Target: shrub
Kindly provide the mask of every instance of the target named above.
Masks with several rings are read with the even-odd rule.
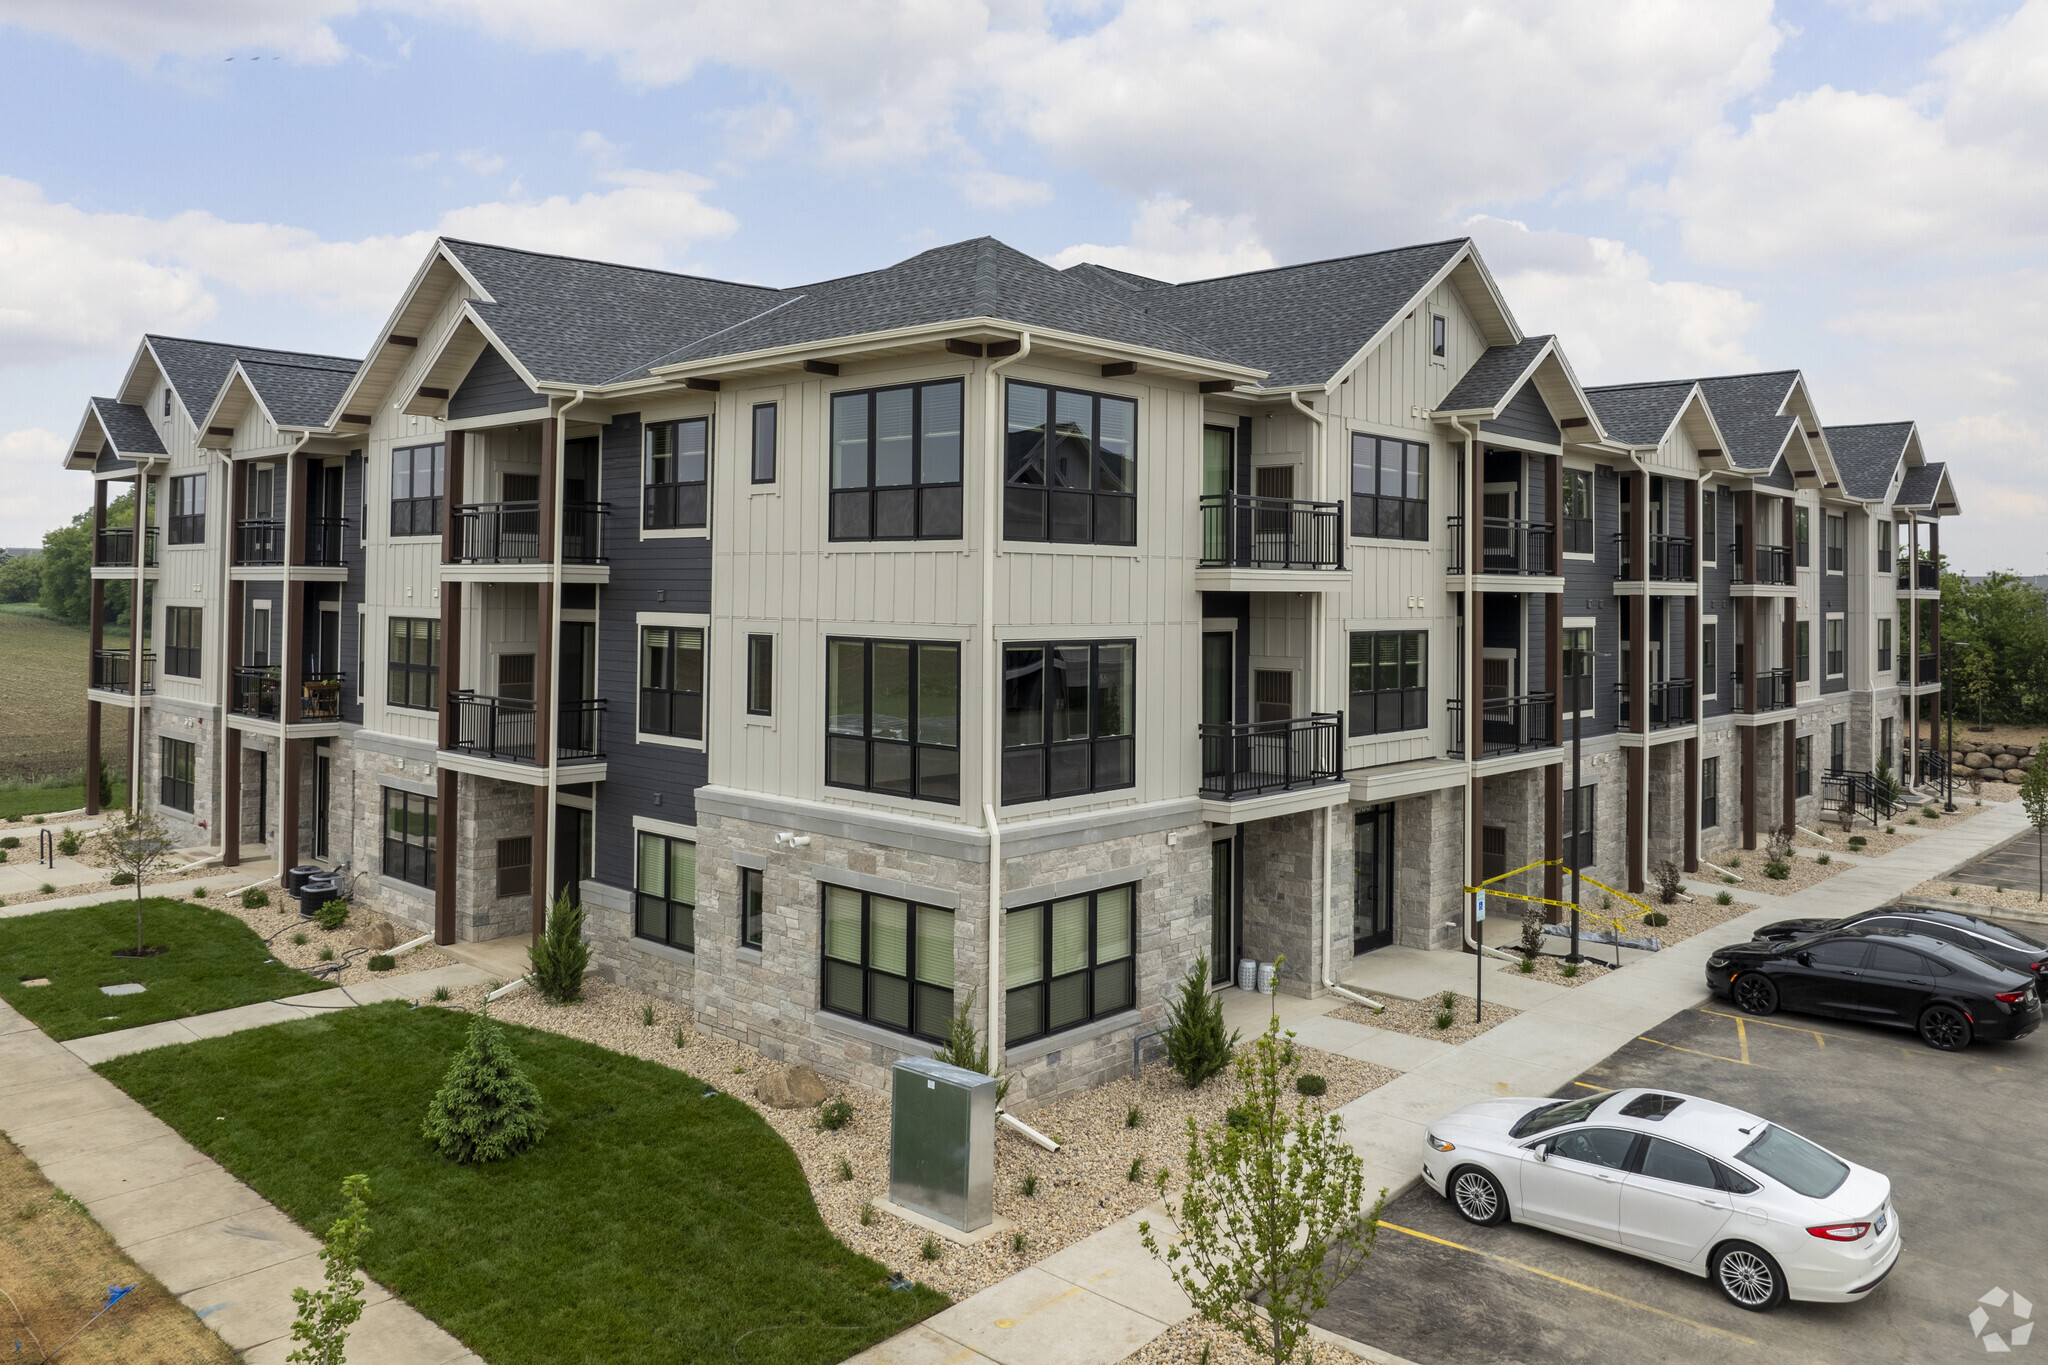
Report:
[[[0,849],[13,849],[18,848],[20,844],[20,840],[18,836],[7,835],[9,836],[0,837]]]
[[[1884,829],[1884,833],[1888,835],[1895,834],[1896,832],[1895,825],[1887,824]]]
[[[1728,857],[1728,866],[1731,868],[1739,868],[1742,864],[1742,857],[1739,854]]]
[[[4,849],[0,849],[0,864],[4,864],[8,861],[9,855],[8,851]]]
[[[1447,1011],[1455,1009],[1457,996],[1455,991],[1446,990],[1439,995],[1439,1007]]]
[[[335,954],[332,946],[324,946],[319,950],[318,960],[323,963],[331,962],[335,960]]]
[[[549,908],[545,930],[529,948],[530,984],[545,998],[560,1005],[578,1000],[591,953],[583,940],[584,910],[563,890]],[[653,1019],[643,1016],[643,1021],[651,1025]]]
[[[306,946],[310,940],[308,935],[303,931],[298,931],[293,934],[290,941],[297,946]]]
[[[1562,965],[1561,973],[1566,979],[1576,978],[1580,973],[1581,964],[1568,962]]]
[[[340,929],[346,922],[349,916],[349,905],[345,900],[335,899],[324,902],[316,912],[314,918],[321,929],[331,932]]]
[[[1137,1128],[1143,1125],[1144,1118],[1142,1109],[1137,1105],[1128,1106],[1125,1122],[1126,1128]]]
[[[1931,822],[1939,819],[1941,815],[1939,808],[1929,805],[1923,809],[1923,817]]]
[[[292,1291],[297,1312],[290,1337],[305,1344],[287,1358],[288,1362],[306,1362],[311,1365],[342,1361],[348,1329],[359,1319],[364,1307],[363,1282],[358,1274],[363,1243],[369,1231],[366,1204],[369,1191],[367,1176],[359,1174],[346,1177],[342,1185],[347,1212],[329,1227],[320,1256],[325,1263],[325,1288],[316,1292],[300,1286]]]
[[[1039,1179],[1035,1172],[1027,1172],[1021,1179],[1019,1189],[1023,1197],[1030,1198],[1035,1198],[1038,1189]]]
[[[1011,1250],[1015,1253],[1021,1254],[1026,1251],[1028,1243],[1026,1234],[1020,1230],[1012,1233],[1010,1241]]]
[[[842,1182],[851,1182],[854,1178],[854,1172],[849,1160],[843,1156],[837,1160],[836,1171],[838,1179]]]
[[[245,908],[253,909],[267,907],[270,903],[270,898],[266,890],[255,887],[248,887],[241,894],[241,905]]]
[[[527,1150],[539,1141],[546,1129],[539,1092],[520,1068],[505,1042],[501,1027],[481,1010],[472,1019],[464,1049],[454,1058],[441,1086],[428,1108],[421,1132],[443,1156],[460,1163],[502,1161]]]
[[[1248,1110],[1242,1106],[1232,1105],[1226,1110],[1225,1121],[1227,1128],[1241,1130],[1249,1129],[1251,1122],[1251,1116]]]
[[[679,1049],[687,1047],[687,1025],[678,1024],[674,1037],[675,1046]]]
[[[653,1004],[651,1000],[643,1003],[640,1012],[640,1019],[643,1027],[653,1027],[656,1022],[656,1012]]]
[[[1434,1027],[1438,1030],[1449,1030],[1455,1022],[1452,1010],[1445,1009],[1437,1012],[1433,1020]]]
[[[134,880],[133,874],[125,871],[113,873],[109,880],[111,885],[118,886],[125,886],[133,884]]]
[[[1138,1183],[1143,1177],[1143,1159],[1141,1155],[1133,1157],[1127,1171],[1127,1181],[1131,1183]]]
[[[1733,904],[1733,899],[1732,894],[1724,890],[1716,895],[1715,900],[1718,905],[1725,906]]]
[[[39,890],[40,894],[47,895],[54,894],[58,889],[54,883],[45,882],[40,885]]]
[[[1815,860],[1818,865],[1827,866],[1832,864],[1832,855],[1826,852],[1822,852],[1817,855]]]
[[[1536,961],[1534,956],[1524,956],[1518,964],[1518,971],[1524,974],[1533,974],[1536,969]]]
[[[1669,923],[1669,916],[1662,911],[1650,911],[1642,916],[1644,924],[1650,927],[1666,927]]]
[[[62,829],[57,844],[57,851],[64,856],[75,856],[80,850],[82,843],[82,835],[67,826]]]
[[[445,1002],[451,999],[451,993],[448,987],[443,984],[435,988],[431,999],[437,1002]],[[304,935],[297,936],[302,943]]]
[[[1959,885],[1951,885],[1949,893],[1952,897],[1960,897],[1962,889]]]
[[[1544,921],[1544,911],[1535,905],[1528,905],[1523,909],[1520,919],[1520,948],[1526,959],[1535,957],[1541,950],[1542,932]]]
[[[387,954],[375,954],[368,959],[367,966],[370,971],[377,972],[384,972],[392,970],[395,966],[395,959]]]
[[[984,1075],[996,1075],[991,1066],[989,1048],[980,1038],[970,1015],[977,993],[971,990],[949,1021],[947,1044],[932,1054],[936,1060]],[[996,1098],[999,1107],[1005,1102],[1012,1078],[998,1076]]]
[[[862,1204],[858,1218],[862,1226],[873,1226],[876,1222],[878,1216],[871,1201]]]
[[[1765,868],[1765,874],[1768,878],[1776,880],[1788,880],[1792,869],[1789,862],[1773,860],[1766,863]]]
[[[1295,1089],[1301,1095],[1312,1097],[1320,1097],[1326,1094],[1328,1089],[1327,1080],[1322,1076],[1310,1073],[1304,1073],[1296,1078]]]
[[[838,1131],[851,1122],[855,1111],[851,1103],[842,1096],[824,1103],[819,1107],[814,1122],[818,1131]]]
[[[1681,870],[1673,860],[1666,858],[1652,868],[1651,872],[1656,884],[1660,900],[1666,904],[1674,903],[1682,892],[1683,875]]]
[[[1235,1029],[1226,1034],[1222,1004],[1219,997],[1209,989],[1209,960],[1206,953],[1200,955],[1181,982],[1178,999],[1169,1004],[1164,1039],[1168,1061],[1191,1090],[1225,1070],[1240,1038]]]
[[[1863,836],[1851,836],[1848,842],[1848,846],[1852,851],[1861,849],[1867,846],[1867,839]]]
[[[198,900],[204,900],[207,895],[207,889],[202,885],[194,888],[190,894],[193,899]]]

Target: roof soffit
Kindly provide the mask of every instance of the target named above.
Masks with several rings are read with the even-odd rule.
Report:
[[[373,411],[387,401],[391,389],[415,358],[418,347],[392,343],[392,336],[411,337],[415,343],[423,330],[441,313],[451,294],[461,292],[466,300],[480,298],[488,301],[490,296],[438,238],[365,356],[355,376],[328,417],[327,427],[338,426],[343,413]]]

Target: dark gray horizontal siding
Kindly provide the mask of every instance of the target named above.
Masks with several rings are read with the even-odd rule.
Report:
[[[545,403],[538,393],[526,385],[513,368],[495,348],[486,348],[449,398],[448,415],[451,420],[518,411],[541,406]]]
[[[1792,490],[1797,486],[1788,462],[1781,458],[1770,473],[1754,479],[1756,486],[1785,490]]]
[[[137,467],[133,461],[122,459],[115,455],[110,446],[101,449],[95,461],[95,471],[101,473],[117,471],[132,471]]]
[[[1557,444],[1560,440],[1560,429],[1532,383],[1525,383],[1504,407],[1499,418],[1481,423],[1481,432],[1493,432],[1547,444]]]

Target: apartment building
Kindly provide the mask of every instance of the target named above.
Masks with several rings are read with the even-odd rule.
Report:
[[[582,900],[598,971],[691,1009],[698,1025],[849,1080],[877,1084],[895,1057],[927,1051],[966,1006],[1031,1101],[1116,1075],[1180,977],[1205,953],[1220,986],[1243,959],[1288,961],[1281,989],[1319,994],[1384,945],[1454,950],[1474,941],[1464,885],[1551,856],[1630,885],[1817,815],[1829,774],[1868,766],[1938,702],[1938,593],[1918,550],[1958,501],[1911,424],[1825,428],[1797,371],[1584,389],[1555,338],[1527,336],[1467,239],[1175,286],[1090,264],[1061,270],[982,238],[867,273],[786,290],[458,242],[438,241],[360,362],[147,336],[112,399],[91,399],[68,463],[95,472],[101,524],[110,483],[140,486],[143,532],[100,531],[93,576],[134,580],[145,626],[122,652],[95,648],[90,714],[133,727],[139,791],[188,841],[345,868],[352,897],[448,941],[532,934],[558,891]],[[1554,866],[1522,881],[1560,892]]]

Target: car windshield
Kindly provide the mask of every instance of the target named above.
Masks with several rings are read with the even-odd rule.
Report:
[[[1849,1173],[1848,1165],[1804,1138],[1774,1125],[1766,1127],[1736,1158],[1804,1196],[1818,1199],[1827,1197],[1842,1185]]]
[[[1604,1092],[1537,1108],[1526,1115],[1512,1129],[1511,1136],[1519,1138],[1533,1135],[1585,1120],[1600,1104],[1611,1097],[1612,1092]]]

